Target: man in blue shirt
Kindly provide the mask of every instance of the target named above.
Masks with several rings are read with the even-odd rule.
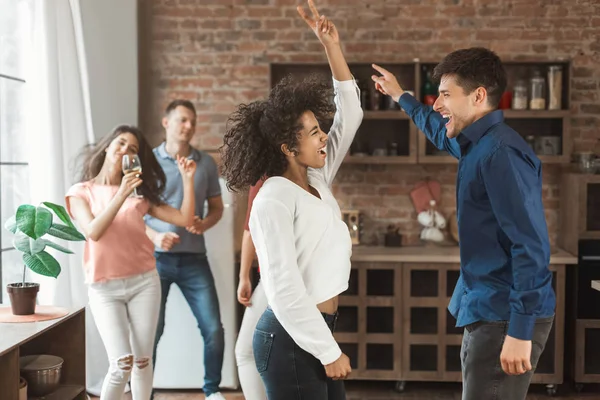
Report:
[[[440,81],[439,96],[433,107],[423,105],[402,89],[393,75],[379,66],[372,66],[383,75],[372,77],[378,90],[396,100],[430,141],[459,160],[456,190],[461,262],[460,276],[449,305],[449,311],[457,320],[457,326],[465,327],[461,353],[463,380],[463,400],[487,399],[524,400],[536,365],[545,345],[552,326],[555,307],[555,294],[552,287],[552,275],[549,269],[550,249],[542,199],[542,162],[518,133],[505,124],[503,112],[497,108],[506,86],[506,73],[497,54],[483,48],[470,48],[449,53],[434,70],[434,79]]]
[[[191,102],[186,100],[174,100],[168,105],[162,124],[166,133],[166,141],[152,151],[167,177],[163,200],[171,206],[180,207],[183,197],[183,189],[176,162],[176,154],[193,159],[197,165],[194,181],[194,189],[196,196],[196,216],[194,225],[184,229],[148,216],[146,217],[147,233],[156,245],[155,252],[162,290],[161,304],[153,357],[155,363],[157,346],[164,329],[166,300],[172,283],[178,285],[196,318],[204,343],[205,380],[203,389],[208,400],[225,400],[219,392],[224,351],[224,330],[221,322],[218,298],[212,273],[208,262],[203,234],[220,220],[223,212],[223,205],[216,163],[209,154],[195,149],[189,144],[195,132],[196,114],[195,108]],[[204,215],[205,200],[208,204],[208,213]]]

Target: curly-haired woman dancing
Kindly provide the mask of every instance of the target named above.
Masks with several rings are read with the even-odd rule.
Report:
[[[358,88],[351,74],[340,47],[337,29],[325,16],[320,16],[313,3],[309,1],[312,17],[307,16],[300,6],[298,11],[323,44],[333,76],[335,106],[331,103],[330,88],[313,77],[298,83],[287,77],[273,89],[268,99],[240,106],[230,118],[221,153],[226,177],[231,190],[244,190],[264,176],[269,177],[255,198],[249,225],[261,269],[261,280],[269,305],[260,318],[254,331],[253,346],[255,361],[270,400],[304,399],[319,400],[345,398],[343,379],[351,372],[349,358],[342,353],[332,334],[337,317],[338,295],[347,288],[350,270],[351,241],[347,227],[341,219],[340,209],[331,192],[331,184],[351,144],[362,119]],[[322,131],[318,123],[330,117],[335,109],[335,114],[329,135]]]

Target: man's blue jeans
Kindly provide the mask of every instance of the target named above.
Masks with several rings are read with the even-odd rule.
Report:
[[[160,278],[162,293],[160,309],[153,355],[153,364],[156,365],[156,348],[164,330],[165,318],[165,308],[168,295],[171,284],[177,284],[190,307],[197,321],[204,343],[204,352],[205,380],[203,389],[206,397],[219,390],[224,353],[224,332],[220,317],[219,304],[213,276],[206,255],[190,253],[160,253],[156,252],[157,268]]]

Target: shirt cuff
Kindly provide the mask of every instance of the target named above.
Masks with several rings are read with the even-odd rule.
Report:
[[[525,315],[512,312],[510,318],[509,325],[507,335],[517,339],[524,340],[531,340],[533,335],[534,328],[536,319],[536,315]]]
[[[408,92],[404,92],[400,97],[398,102],[403,110],[409,115],[411,114],[414,109],[422,105],[416,98],[409,93]]]
[[[335,347],[321,355],[318,358],[322,364],[324,366],[332,363],[336,361],[342,354],[342,352],[340,348],[336,345]]]

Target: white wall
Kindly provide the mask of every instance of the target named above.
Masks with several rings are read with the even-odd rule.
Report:
[[[82,21],[89,78],[89,85],[91,101],[92,121],[94,134],[97,139],[103,136],[119,124],[138,125],[138,63],[137,0],[81,0]]]

